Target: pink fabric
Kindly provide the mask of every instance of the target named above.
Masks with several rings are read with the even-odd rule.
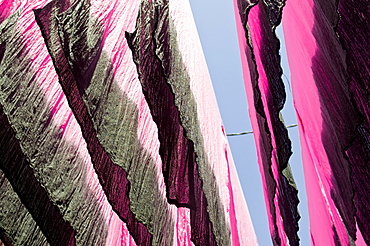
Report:
[[[227,216],[227,224],[230,228],[233,245],[256,245],[257,241],[249,215],[228,145],[226,136],[222,130],[222,121],[220,116],[205,62],[192,18],[189,4],[185,1],[172,1],[175,7],[171,13],[173,19],[179,21],[175,23],[182,54],[192,81],[193,90],[198,104],[198,116],[202,124],[202,132],[205,142],[207,156],[216,175],[217,187],[222,195],[222,200]],[[17,28],[25,42],[27,52],[32,60],[32,68],[35,69],[38,85],[47,101],[54,127],[61,129],[61,137],[72,146],[70,151],[75,151],[84,161],[79,164],[88,177],[86,185],[96,196],[94,202],[99,204],[108,228],[108,234],[106,240],[106,245],[136,245],[126,226],[112,209],[104,193],[94,169],[80,128],[58,81],[58,77],[38,26],[32,10],[42,8],[51,1],[28,1],[10,8],[11,1],[0,2],[1,11],[0,21],[4,20],[17,10],[22,9]],[[140,143],[156,163],[156,174],[163,199],[166,199],[162,171],[162,164],[158,153],[159,145],[157,128],[152,118],[143,94],[131,53],[126,42],[124,31],[134,31],[140,0],[113,1],[103,1],[91,0],[91,14],[99,20],[104,30],[102,39],[103,51],[111,62],[115,78],[122,93],[128,95],[129,99],[135,103],[138,109],[138,118],[137,135]],[[190,239],[189,208],[181,208],[168,204],[168,208],[175,223],[174,245],[193,245]],[[74,228],[73,217],[68,219]],[[189,42],[189,37],[197,42]]]
[[[284,10],[283,21],[285,38],[291,73],[292,88],[294,97],[294,104],[296,109],[301,139],[301,145],[303,162],[306,182],[310,220],[311,239],[313,245],[319,244],[334,245],[333,240],[334,236],[332,228],[334,225],[340,228],[340,236],[344,245],[349,244],[344,226],[330,196],[330,191],[332,184],[330,181],[331,169],[320,138],[320,134],[322,126],[322,120],[318,114],[320,107],[320,100],[311,69],[312,65],[312,59],[317,49],[317,45],[315,40],[311,33],[314,24],[313,5],[313,1],[306,1],[298,3],[288,2]],[[299,17],[304,15],[304,19]]]
[[[249,67],[247,59],[244,53],[247,48],[247,41],[245,37],[245,33],[244,28],[241,21],[237,4],[237,0],[234,0],[234,5],[236,21],[239,42],[241,54],[241,58],[243,71],[244,83],[246,89],[248,104],[249,105],[254,105],[253,89],[250,76]],[[256,148],[257,151],[258,163],[260,167],[260,171],[262,179],[263,185],[264,195],[266,204],[270,203],[269,202],[267,197],[268,197],[267,185],[265,181],[266,180],[262,165],[261,159],[261,155],[264,154],[260,148]],[[258,136],[260,131],[256,117],[257,113],[255,107],[251,106],[248,107],[249,115],[253,129],[254,135]],[[260,146],[260,139],[257,137],[254,138],[256,146]],[[268,216],[269,225],[273,225],[273,220],[271,216]],[[267,204],[266,208],[267,210],[267,214],[271,214],[270,208]],[[270,232],[273,233],[273,228],[270,227]]]
[[[274,54],[268,54],[268,52],[276,52],[275,47],[277,41],[273,40],[273,31],[268,18],[266,11],[269,7],[264,6],[264,2],[260,1],[247,11],[243,9],[247,4],[243,5],[241,1],[234,0],[235,12],[237,29],[240,48],[243,73],[249,108],[248,107],[255,140],[259,167],[262,179],[264,193],[270,231],[274,244],[289,245],[289,236],[294,240],[298,240],[295,233],[294,224],[296,222],[291,215],[296,216],[293,208],[287,208],[286,203],[292,202],[294,194],[286,191],[293,188],[287,182],[281,171],[284,162],[283,158],[287,158],[289,147],[281,145],[283,141],[280,141],[280,148],[278,145],[279,139],[287,137],[276,128],[277,121],[276,117],[279,113],[279,109],[275,100],[281,100],[284,94],[280,91],[278,78],[274,78],[278,73],[279,64],[274,64],[266,65],[266,60],[270,58],[275,59]],[[247,12],[247,22],[248,34],[241,18],[245,14],[243,11]],[[261,101],[261,106],[257,109],[259,102],[259,97]],[[266,69],[276,69],[272,72]],[[248,35],[249,40],[246,39],[246,35]],[[284,157],[279,160],[280,156]]]
[[[311,241],[312,245],[350,245],[350,236],[354,230],[354,219],[351,190],[351,184],[349,180],[349,164],[344,157],[344,148],[348,146],[350,137],[356,123],[356,114],[349,98],[348,86],[346,78],[344,60],[345,54],[334,33],[334,25],[330,16],[330,3],[319,3],[320,1],[307,0],[303,1],[288,1],[284,9],[283,21],[286,44],[291,74],[292,87],[300,134],[310,219]],[[363,240],[359,232],[356,245],[362,245]]]
[[[262,32],[263,34],[262,25],[259,16],[261,14],[260,5],[258,4],[251,9],[248,18],[248,25],[250,29],[251,39],[257,67],[258,75],[259,75],[258,84],[261,93],[262,101],[264,106],[267,122],[269,129],[274,129],[273,128],[269,110],[269,100],[272,96],[267,77],[264,65],[261,59],[262,54],[260,53],[263,48],[264,42],[263,44]],[[280,215],[280,211],[277,199],[279,192],[277,188],[274,201],[277,217],[277,225],[279,229],[278,232],[281,239],[281,245],[289,245],[287,237],[283,229],[284,226]],[[271,165],[273,176],[276,181],[280,179],[278,163],[276,153],[276,144],[274,134],[272,130],[271,131],[271,137],[273,150],[271,160],[272,164]],[[261,162],[261,158],[259,158],[259,163],[261,171],[263,168],[263,163]],[[269,216],[270,230],[274,222],[271,221],[271,216]],[[252,124],[253,131],[260,126]]]

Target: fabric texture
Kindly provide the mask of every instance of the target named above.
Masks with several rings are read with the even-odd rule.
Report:
[[[0,119],[1,123],[0,162],[0,244],[11,245],[247,245],[256,245],[257,241],[233,162],[188,2],[184,1],[145,1],[133,0],[119,1],[69,0],[19,1],[1,0],[0,5]]]

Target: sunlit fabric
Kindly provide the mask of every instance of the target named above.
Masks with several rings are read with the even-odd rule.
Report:
[[[278,216],[271,203],[271,195],[276,196],[272,191],[280,190],[278,182],[269,182],[271,176],[277,180],[274,159],[287,163],[286,159],[279,157],[288,152],[280,148],[278,144],[274,145],[274,138],[279,138],[281,142],[288,143],[286,134],[279,121],[275,120],[284,102],[284,89],[281,83],[280,61],[278,57],[279,43],[273,35],[274,29],[282,17],[290,69],[293,98],[299,127],[305,178],[307,190],[311,240],[311,245],[370,245],[370,239],[370,191],[370,155],[369,86],[370,62],[369,58],[370,14],[368,1],[320,0],[288,1],[253,1],[235,0],[237,25],[250,115],[254,133],[264,186],[271,233],[274,245],[296,245],[297,243],[287,230],[287,224],[291,227],[295,225],[290,217]],[[290,203],[296,204],[294,199],[280,196],[283,204]],[[265,132],[268,132],[268,141],[263,141]],[[290,211],[292,207],[283,206],[280,212],[286,209]],[[287,192],[290,187],[280,187]]]
[[[249,114],[252,124],[258,159],[263,185],[270,232],[274,245],[299,245],[298,230],[298,221],[300,217],[297,208],[299,202],[295,185],[288,162],[291,153],[291,143],[286,129],[280,117],[280,111],[284,105],[286,96],[283,82],[281,78],[282,72],[280,65],[279,49],[280,45],[275,33],[275,28],[280,22],[283,2],[257,1],[252,3],[242,0],[234,0],[236,18],[245,84],[249,107]]]
[[[288,1],[284,11],[283,21],[289,61],[292,77],[292,86],[295,105],[299,124],[308,196],[312,242],[318,245],[347,245],[351,244],[364,245],[362,237],[370,244],[369,216],[370,186],[369,180],[370,170],[368,166],[369,162],[369,98],[368,84],[369,68],[369,51],[368,47],[369,27],[369,6],[367,1],[313,1],[306,0],[299,3],[292,1]]]
[[[257,241],[235,168],[188,2],[184,0],[146,0],[102,1],[92,0],[70,1],[66,0],[18,1],[1,0],[0,6],[0,245],[200,245],[256,245]]]

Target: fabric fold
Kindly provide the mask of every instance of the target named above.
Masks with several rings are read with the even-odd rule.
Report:
[[[299,245],[298,230],[298,223],[300,216],[298,212],[298,193],[288,162],[291,152],[291,144],[287,130],[280,118],[280,112],[284,105],[286,97],[284,85],[281,78],[282,74],[279,51],[280,45],[275,33],[276,26],[280,24],[282,12],[285,1],[246,1],[240,0],[234,2],[244,78],[249,107],[249,114],[251,119],[257,150],[258,161],[261,171],[271,235],[274,245]]]

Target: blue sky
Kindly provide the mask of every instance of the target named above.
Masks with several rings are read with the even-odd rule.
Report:
[[[239,49],[236,31],[235,20],[232,0],[190,0],[193,13],[212,80],[218,103],[227,133],[234,133],[252,130],[248,115],[248,109],[242,74]],[[267,217],[261,183],[261,178],[258,167],[253,135],[229,137],[229,141],[236,166],[260,246],[272,246],[267,221]],[[300,230],[299,234],[302,246],[310,245],[305,188],[297,127],[289,129],[289,134],[293,144],[293,155],[290,160],[291,167],[299,190],[300,203],[299,208],[302,217],[300,223]],[[284,74],[283,79],[286,85],[287,101],[283,114],[286,125],[297,123],[292,103],[290,84],[290,75],[284,45],[282,45],[281,51]],[[281,26],[277,31],[281,41],[283,38]]]

